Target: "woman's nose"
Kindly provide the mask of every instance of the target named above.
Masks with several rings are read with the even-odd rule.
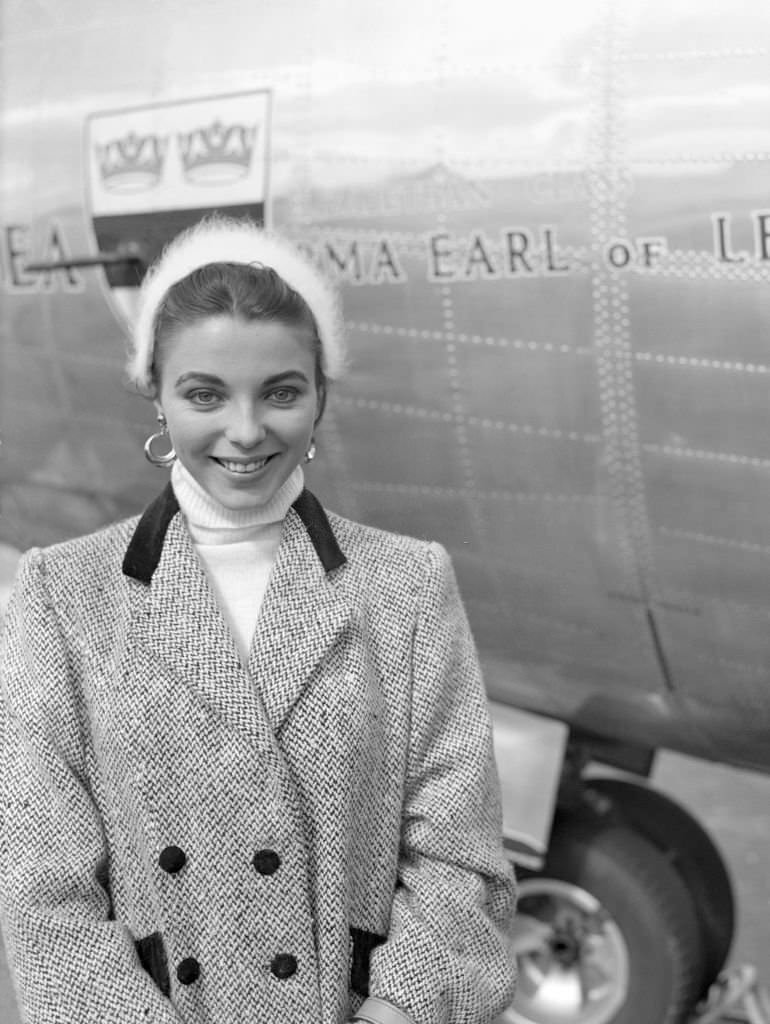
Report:
[[[250,449],[255,447],[265,439],[267,431],[258,410],[250,408],[234,409],[229,419],[225,431],[227,439],[233,444],[242,449]]]

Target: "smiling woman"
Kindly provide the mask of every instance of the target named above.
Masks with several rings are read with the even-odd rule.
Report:
[[[2,829],[0,883],[5,941],[28,1024],[150,1020],[155,1024],[225,1024],[244,1019],[323,1024],[488,1024],[511,1002],[515,974],[508,931],[516,890],[501,844],[500,804],[488,713],[476,656],[448,557],[442,546],[375,530],[326,512],[304,485],[302,462],[313,457],[313,433],[323,413],[328,386],[344,364],[335,296],[317,270],[286,243],[240,221],[206,221],[174,241],[143,284],[130,373],[156,405],[166,451],[155,434],[144,448],[151,461],[172,468],[169,484],[142,516],[23,557],[8,612],[0,663],[3,677]]]
[[[315,356],[307,330],[274,321],[249,322],[223,314],[178,328],[165,344],[159,366],[158,411],[163,416],[179,462],[206,491],[226,508],[236,511],[264,505],[274,497],[308,453],[321,409],[321,398],[315,382]]]

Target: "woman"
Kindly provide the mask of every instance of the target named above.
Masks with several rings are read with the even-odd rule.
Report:
[[[204,221],[171,244],[143,285],[130,368],[131,378],[153,395],[162,429],[145,446],[151,461],[173,464],[170,483],[142,517],[24,556],[8,613],[3,644],[3,822],[0,880],[5,940],[27,1024],[236,1024],[340,1024],[352,1017],[375,1024],[479,1024],[495,1017],[511,999],[514,973],[505,932],[513,909],[514,883],[501,849],[499,803],[488,716],[473,646],[447,554],[440,546],[375,530],[327,513],[303,485],[302,462],[311,458],[329,381],[344,364],[335,300],[315,268],[286,243],[240,221]]]

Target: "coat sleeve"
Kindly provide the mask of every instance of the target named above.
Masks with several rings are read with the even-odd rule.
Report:
[[[373,952],[370,995],[393,1004],[419,1024],[487,1024],[513,1000],[516,968],[508,932],[515,905],[515,884],[512,870],[503,853],[500,796],[492,745],[491,724],[476,653],[448,554],[439,544],[428,548],[429,568],[420,603],[413,643],[412,712],[408,773],[402,823],[399,869],[388,940]]]
[[[24,1024],[181,1024],[179,1017],[140,965],[128,928],[112,917],[107,875],[107,855],[101,820],[88,788],[83,735],[88,731],[74,692],[70,656],[45,586],[42,553],[33,551],[23,558],[5,620],[0,648],[2,699],[0,706],[0,907],[6,949]]]

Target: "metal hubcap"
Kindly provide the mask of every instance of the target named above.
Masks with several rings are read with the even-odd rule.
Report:
[[[512,939],[518,962],[519,978],[516,999],[499,1020],[502,1024],[608,1024],[627,998],[629,977],[629,957],[626,943],[618,926],[594,896],[580,887],[554,879],[532,878],[520,883],[518,909],[512,927]]]

